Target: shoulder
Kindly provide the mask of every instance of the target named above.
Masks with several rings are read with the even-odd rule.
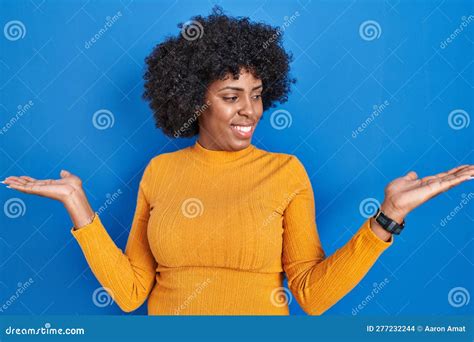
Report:
[[[266,157],[267,161],[264,168],[274,176],[280,184],[286,184],[289,188],[290,193],[297,193],[304,189],[312,188],[311,181],[306,169],[301,160],[294,154],[278,152],[271,152],[263,150],[258,151],[262,159]]]
[[[170,163],[179,163],[186,152],[190,147],[186,147],[175,151],[161,153],[151,157],[145,166],[144,171],[144,175],[156,173],[160,171],[164,167],[170,166]]]
[[[305,167],[301,160],[297,156],[293,154],[281,152],[273,152],[256,148],[255,151],[256,156],[256,160],[262,161],[266,168],[270,169],[284,177],[291,182],[295,181],[298,183],[302,182],[307,183],[309,177]]]
[[[259,148],[255,148],[256,154],[258,157],[263,158],[277,162],[282,167],[286,167],[291,170],[299,170],[304,169],[304,165],[297,156],[289,153],[279,152],[273,152],[265,150]]]
[[[297,156],[289,153],[268,151],[254,146],[253,156],[253,160],[263,163],[268,166],[272,165],[278,168],[283,168],[290,172],[300,174],[306,172],[304,165]],[[149,173],[158,172],[163,167],[167,167],[175,163],[182,165],[184,157],[186,159],[190,151],[191,146],[189,146],[175,151],[162,153],[151,158],[146,166],[145,171]]]

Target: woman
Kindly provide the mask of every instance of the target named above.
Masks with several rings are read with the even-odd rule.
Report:
[[[420,179],[413,171],[389,183],[377,215],[366,220],[352,238],[331,256],[326,257],[320,242],[316,226],[314,196],[310,180],[301,162],[293,155],[264,151],[251,144],[253,133],[265,110],[286,101],[290,86],[295,80],[289,77],[290,56],[282,47],[280,30],[264,24],[251,22],[248,18],[233,18],[222,14],[217,7],[209,17],[196,16],[190,23],[181,26],[181,35],[165,39],[148,57],[144,97],[149,100],[158,128],[173,138],[198,136],[194,145],[177,151],[156,156],[148,163],[139,185],[136,209],[125,251],[118,248],[89,204],[79,177],[63,169],[58,180],[37,180],[27,176],[7,177],[3,182],[13,189],[62,201],[74,224],[71,230],[97,279],[124,311],[129,312],[138,308],[148,298],[148,315],[202,315],[209,314],[242,315],[288,315],[288,296],[293,295],[307,314],[320,315],[342,298],[360,281],[380,256],[394,241],[392,234],[400,234],[407,214],[431,198],[473,177],[474,165],[463,165],[446,172]],[[291,293],[283,288],[284,273]]]

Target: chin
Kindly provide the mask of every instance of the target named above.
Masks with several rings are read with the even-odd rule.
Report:
[[[234,140],[230,142],[230,147],[235,151],[243,149],[247,147],[251,144],[251,138],[243,140]]]

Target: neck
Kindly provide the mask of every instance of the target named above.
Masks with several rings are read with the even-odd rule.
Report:
[[[198,143],[203,147],[209,150],[217,150],[215,151],[226,150],[220,147],[216,143],[211,140],[213,139],[207,139],[200,136],[199,137],[197,140]]]
[[[204,138],[200,135],[197,140],[198,143],[203,147],[208,150],[215,151],[219,151],[236,152],[244,149],[248,147],[250,144],[243,146],[240,148],[235,149],[230,147],[223,147],[218,144],[215,140],[211,139]]]
[[[193,152],[193,155],[202,160],[214,164],[227,164],[225,163],[241,160],[251,155],[253,150],[254,150],[254,146],[251,144],[239,150],[217,150],[209,149],[201,144],[200,140],[196,140],[195,144],[191,147],[190,151]]]

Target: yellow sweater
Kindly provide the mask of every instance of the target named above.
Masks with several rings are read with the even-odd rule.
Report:
[[[388,243],[377,237],[370,228],[370,218],[365,221],[354,236],[331,256],[326,257],[317,232],[313,189],[304,167],[297,157],[288,154],[267,152],[252,145],[237,152],[208,150],[197,142],[189,147],[153,157],[145,169],[139,185],[137,205],[125,251],[118,248],[107,232],[97,214],[92,223],[71,232],[79,244],[93,273],[123,311],[130,312],[141,306],[148,297],[148,315],[289,315],[288,304],[294,298],[308,315],[319,315],[332,306],[358,284],[384,250],[393,243],[393,236]],[[282,288],[285,272],[291,292]]]

